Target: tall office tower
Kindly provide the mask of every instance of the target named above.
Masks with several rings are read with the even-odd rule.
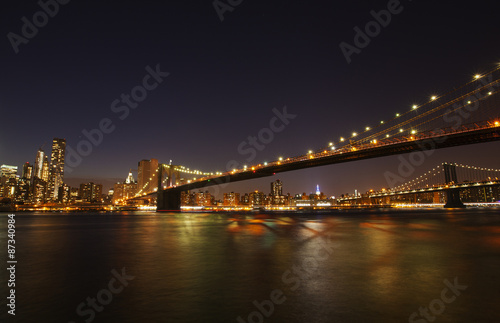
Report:
[[[33,177],[33,165],[32,165],[28,162],[26,162],[23,166],[22,177],[30,181]]]
[[[284,199],[282,192],[282,188],[283,184],[282,183],[279,179],[271,183],[271,204],[275,205],[284,204],[282,203]]]
[[[40,179],[46,182],[48,182],[49,178],[49,164],[48,157],[45,155],[43,158],[42,166],[42,170],[41,177]]]
[[[66,139],[54,138],[52,143],[51,164],[50,163],[49,178],[48,188],[49,190],[48,195],[50,200],[55,201],[59,201],[59,188],[63,186],[64,172],[65,151],[66,145]]]
[[[43,165],[45,159],[45,155],[44,151],[40,148],[37,153],[36,159],[35,162],[34,172],[33,176],[38,178],[41,179],[42,179]]]
[[[271,195],[276,196],[281,196],[282,194],[282,187],[283,185],[281,180],[277,179],[276,181],[272,182],[271,183]]]
[[[147,194],[153,192],[156,187],[157,187],[158,161],[157,159],[152,159],[148,160],[143,160],[138,163],[138,189],[141,194],[145,193]]]

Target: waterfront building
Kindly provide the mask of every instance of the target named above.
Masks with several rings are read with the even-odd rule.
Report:
[[[0,197],[5,198],[9,198],[13,199],[15,198],[17,183],[17,166],[5,165],[0,165]]]
[[[240,198],[240,194],[239,193],[231,192],[229,193],[224,193],[223,196],[223,205],[226,206],[235,206],[239,205]]]
[[[250,193],[249,196],[249,205],[262,205],[262,206],[266,204],[266,196],[264,193],[257,190],[255,191]]]
[[[250,194],[246,193],[245,194],[241,196],[240,203],[240,205],[248,205],[249,203],[249,195]]]
[[[271,183],[271,192],[269,200],[270,205],[284,205],[285,203],[285,196],[283,196],[282,190],[283,184],[281,180],[277,179],[276,181],[272,182]]]
[[[49,171],[48,191],[47,195],[50,201],[56,202],[57,201],[62,202],[62,196],[59,196],[59,188],[63,186],[64,176],[64,164],[65,160],[66,140],[59,138],[54,138],[52,144],[51,161]]]
[[[102,190],[102,184],[96,184],[92,182],[88,182],[90,183],[84,183],[80,184],[80,190],[79,194],[82,200],[88,202],[96,203],[97,202],[101,202]]]

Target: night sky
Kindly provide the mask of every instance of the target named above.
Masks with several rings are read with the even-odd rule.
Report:
[[[498,1],[401,1],[391,19],[360,53],[351,55],[349,65],[339,46],[342,41],[353,45],[354,27],[364,28],[373,18],[370,12],[385,9],[396,1],[244,1],[225,13],[222,22],[211,1],[73,1],[64,5],[24,43],[18,43],[17,54],[8,35],[12,32],[22,38],[23,16],[30,22],[41,8],[37,1],[10,1],[3,4],[0,16],[0,28],[2,32],[0,70],[0,163],[19,166],[28,161],[33,164],[39,146],[49,153],[52,137],[64,138],[73,150],[84,137],[81,131],[97,128],[102,120],[110,120],[112,128],[80,163],[64,176],[72,187],[88,179],[102,182],[107,188],[112,181],[123,180],[141,159],[153,158],[205,171],[224,171],[229,160],[251,165],[238,150],[239,144],[268,126],[276,108],[297,116],[255,156],[254,163],[303,154],[310,149],[318,149],[337,139],[409,108],[416,102],[424,102],[432,94],[438,94],[469,81],[474,74],[491,70],[500,63]],[[383,172],[396,170],[400,162],[397,156],[387,157],[279,174],[274,177],[231,184],[222,191],[248,192],[257,189],[269,194],[269,182],[278,178],[284,181],[284,193],[314,192],[316,184],[328,195],[388,187]],[[438,150],[414,171],[415,177],[446,160],[485,167],[499,167],[500,142]],[[149,67],[169,74],[153,89],[146,92],[146,98],[126,114],[118,103],[112,111],[113,102],[142,83]]]

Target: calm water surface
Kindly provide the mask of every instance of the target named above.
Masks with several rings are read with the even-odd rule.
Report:
[[[329,215],[276,215],[116,213],[104,214],[16,213],[16,316],[7,315],[7,213],[0,213],[0,258],[2,265],[0,280],[2,295],[0,322],[420,322],[500,322],[500,209],[468,209],[451,211],[437,210],[402,210],[345,211]]]

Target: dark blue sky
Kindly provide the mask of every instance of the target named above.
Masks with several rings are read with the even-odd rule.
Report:
[[[138,160],[154,158],[208,171],[224,171],[229,159],[244,163],[247,156],[238,152],[238,145],[269,125],[274,108],[297,115],[255,158],[256,162],[303,154],[310,149],[323,147],[330,141],[405,110],[413,103],[425,101],[431,94],[443,92],[468,81],[475,73],[490,70],[500,63],[499,22],[496,1],[475,1],[444,3],[432,1],[400,1],[400,14],[394,14],[389,24],[359,53],[351,56],[352,62],[348,64],[339,46],[342,41],[353,45],[354,27],[362,28],[373,19],[369,11],[386,9],[390,1],[333,2],[329,1],[243,1],[221,21],[211,1],[131,1],[111,2],[74,0],[59,7],[59,12],[49,19],[26,44],[20,44],[16,55],[8,36],[9,32],[22,35],[23,17],[31,21],[40,8],[36,1],[16,1],[3,5],[0,22],[3,39],[0,43],[0,109],[2,120],[0,131],[0,164],[22,165],[26,161],[33,163],[38,148],[44,144],[48,153],[53,137],[66,138],[69,146],[75,148],[83,138],[82,131],[97,128],[102,119],[110,119],[114,128],[66,177],[73,186],[83,178],[102,180],[125,178],[130,168],[136,169]],[[292,193],[313,192],[317,183],[327,195],[387,187],[383,172],[396,170],[401,161],[394,156],[276,175],[284,182],[284,191]],[[488,167],[498,167],[500,146],[499,142],[439,150],[415,170],[415,176],[446,160]],[[142,83],[148,65],[153,68],[159,64],[161,71],[171,73],[125,118],[111,110],[112,102]],[[233,184],[224,189],[243,192],[259,189],[269,192],[269,184],[275,177]]]

